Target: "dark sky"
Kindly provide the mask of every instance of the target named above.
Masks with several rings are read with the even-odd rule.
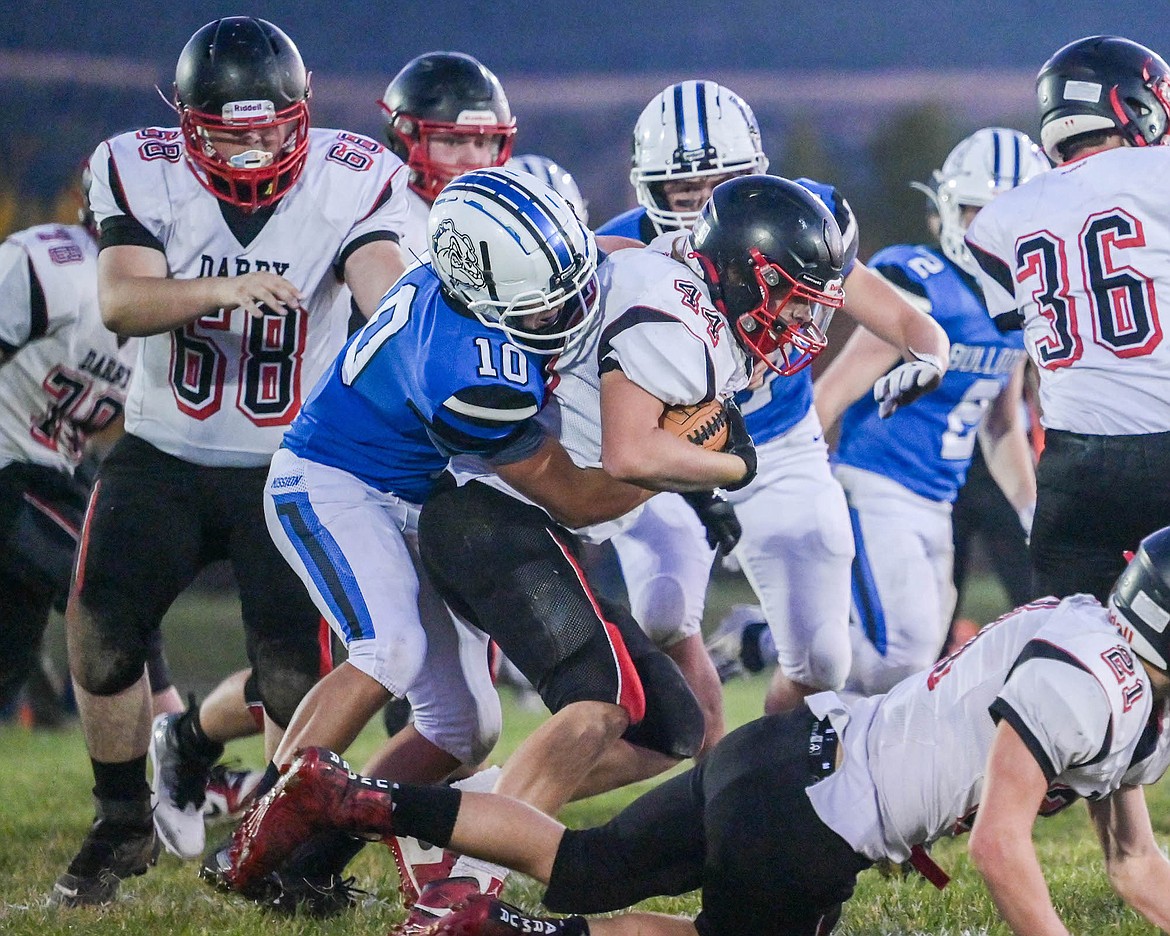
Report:
[[[187,37],[205,21],[238,12],[271,18],[296,40],[309,66],[338,73],[392,73],[409,57],[437,48],[454,48],[476,55],[500,74],[654,71],[683,68],[746,71],[776,69],[1035,68],[1057,47],[1080,36],[1101,32],[1124,34],[1166,53],[1170,44],[1170,6],[1163,0],[962,0],[882,0],[838,2],[736,2],[729,0],[610,2],[515,0],[429,0],[365,0],[159,3],[155,0],[116,0],[112,3],[0,0],[0,48],[55,52],[78,51],[172,62]]]

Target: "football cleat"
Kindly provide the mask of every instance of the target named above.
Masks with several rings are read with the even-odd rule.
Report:
[[[128,877],[142,874],[156,862],[160,847],[146,801],[122,802],[97,800],[96,817],[79,850],[64,873],[58,878],[49,896],[50,905],[65,907],[106,905],[115,900],[120,881]]]
[[[354,836],[377,841],[390,833],[392,809],[388,782],[354,775],[340,756],[323,748],[308,748],[298,753],[273,787],[250,807],[231,837],[223,879],[231,889],[246,893],[287,860],[295,849],[317,832],[335,828]]]
[[[273,871],[254,883],[242,895],[263,908],[286,915],[301,914],[320,919],[335,916],[357,905],[360,896],[366,893],[353,886],[355,877],[344,878],[331,874],[305,876]],[[206,855],[198,875],[220,891],[234,892],[227,875],[231,868],[229,845],[224,845]]]
[[[397,929],[392,931],[391,936],[420,936],[431,931],[437,922],[445,919],[471,899],[480,897],[489,898],[497,897],[503,887],[504,879],[493,877],[485,881],[473,876],[459,876],[433,881],[424,887],[403,924]]]
[[[739,604],[732,606],[705,643],[722,683],[749,673],[759,672],[777,662],[774,640],[764,618],[762,609],[759,605]]]
[[[473,894],[443,917],[435,920],[427,927],[417,931],[417,936],[526,936],[530,934],[548,932],[551,928],[550,921],[528,915],[519,909],[488,894]]]
[[[391,836],[387,841],[399,873],[400,887],[404,905],[410,906],[416,902],[424,888],[433,881],[448,878],[458,856],[455,852],[423,842],[416,838],[407,836]]]
[[[217,764],[211,767],[205,793],[203,816],[207,824],[216,824],[238,819],[250,805],[253,799],[253,792],[264,776],[263,771],[244,770],[234,769],[224,764]]]
[[[176,727],[180,715],[163,713],[156,717],[153,723],[149,752],[153,772],[151,802],[154,808],[154,823],[160,839],[167,851],[184,860],[198,859],[205,847],[205,834],[203,812],[205,790],[212,761],[186,756],[180,749]]]

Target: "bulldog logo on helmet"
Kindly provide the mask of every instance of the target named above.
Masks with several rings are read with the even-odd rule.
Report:
[[[453,283],[469,286],[473,288],[484,288],[486,281],[471,238],[455,229],[451,219],[444,219],[439,224],[432,238],[431,250],[434,257],[441,260],[450,271],[450,277]]]

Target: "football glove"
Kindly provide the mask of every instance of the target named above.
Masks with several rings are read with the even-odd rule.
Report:
[[[723,555],[728,555],[734,549],[742,534],[742,527],[731,504],[714,491],[685,492],[681,495],[695,512],[705,529],[707,543],[713,549],[720,549]]]
[[[915,360],[901,364],[877,380],[873,388],[873,395],[879,406],[879,416],[886,419],[899,408],[910,403],[939,385],[945,370],[943,363],[936,355],[915,352],[909,349]]]
[[[722,451],[740,457],[744,462],[747,470],[741,479],[731,484],[722,485],[723,489],[730,491],[739,490],[751,482],[757,474],[757,458],[754,444],[746,428],[743,416],[734,400],[729,399],[725,404],[729,433]]]

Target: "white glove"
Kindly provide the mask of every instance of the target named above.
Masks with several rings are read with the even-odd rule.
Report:
[[[915,360],[900,365],[877,380],[873,388],[874,399],[879,403],[879,416],[886,419],[901,406],[908,404],[937,387],[944,373],[943,362],[935,355],[915,352],[909,349]]]

